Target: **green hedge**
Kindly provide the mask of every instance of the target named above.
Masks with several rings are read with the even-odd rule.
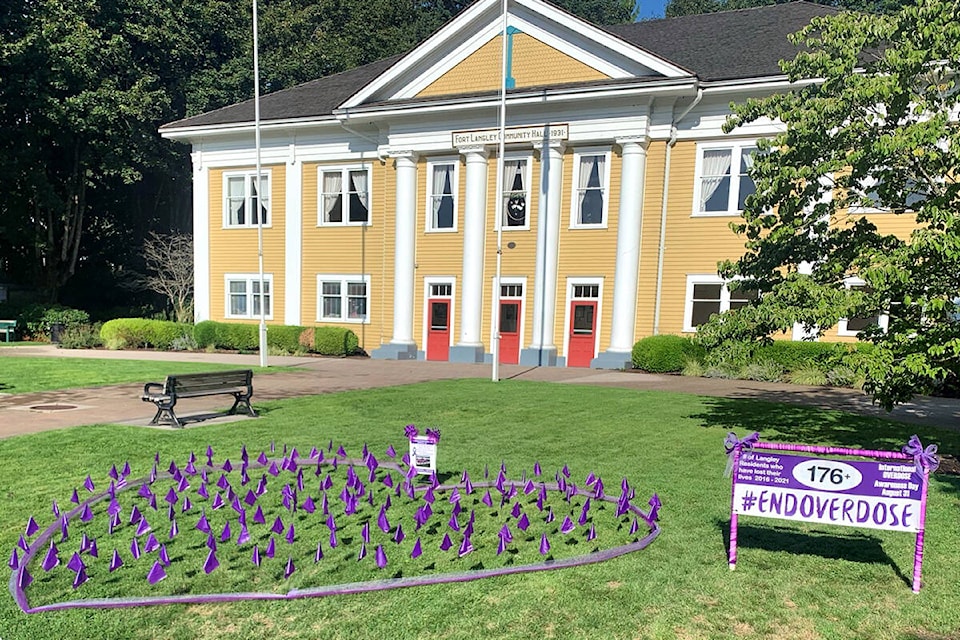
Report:
[[[302,349],[325,355],[350,355],[358,351],[358,338],[353,331],[340,327],[304,327],[292,325],[268,325],[267,330],[267,340],[268,346],[283,352],[294,353]],[[258,324],[229,323],[210,321],[203,321],[195,325],[193,336],[199,348],[213,348],[237,350],[254,350],[259,348]]]
[[[784,370],[789,371],[811,367],[826,371],[832,368],[843,365],[855,368],[860,356],[867,354],[873,349],[873,345],[869,343],[818,342],[778,340],[770,344],[758,346],[753,358],[758,361],[769,361],[779,364]]]
[[[688,360],[702,358],[703,350],[689,338],[673,335],[658,335],[641,339],[634,346],[632,352],[632,360],[634,368],[655,373],[672,373],[681,371]]]
[[[357,352],[359,342],[355,333],[351,330],[340,327],[316,327],[313,346],[313,351],[322,355],[341,356],[351,355]]]
[[[293,325],[272,325],[267,327],[267,342],[269,347],[288,353],[294,353],[302,349],[299,340],[300,334],[304,331],[304,327]]]
[[[152,348],[163,350],[169,349],[175,340],[191,335],[193,331],[193,326],[188,324],[182,324],[170,321],[138,318],[121,318],[108,321],[102,325],[100,332],[100,337],[106,347],[111,349]]]

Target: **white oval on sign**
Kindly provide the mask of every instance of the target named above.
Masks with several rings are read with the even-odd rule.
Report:
[[[795,480],[804,485],[813,489],[829,491],[842,491],[852,489],[858,486],[862,480],[862,474],[853,466],[837,460],[817,459],[810,459],[799,464],[793,468],[793,476]]]

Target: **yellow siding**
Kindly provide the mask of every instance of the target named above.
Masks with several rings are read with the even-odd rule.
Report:
[[[258,232],[256,228],[227,229],[223,228],[224,197],[223,192],[223,173],[233,171],[255,171],[255,167],[236,167],[224,169],[213,169],[209,172],[210,292],[210,313],[213,320],[225,321],[225,273],[258,273]],[[264,166],[271,174],[270,210],[271,226],[263,228],[264,272],[273,275],[273,319],[269,324],[283,324],[283,318],[285,282],[284,276],[285,254],[285,164]],[[253,320],[229,320],[239,322],[250,322]]]
[[[662,200],[666,145],[665,141],[651,142],[647,152],[646,173],[641,226],[641,241],[635,335],[636,340],[653,334],[654,314]]]
[[[579,228],[571,229],[574,177],[576,171],[574,149],[565,152],[563,170],[563,195],[561,203],[561,215],[555,321],[555,342],[559,355],[566,356],[564,351],[566,318],[568,314],[567,278],[602,278],[603,282],[597,329],[600,335],[598,349],[601,353],[609,344],[612,314],[616,254],[618,213],[621,182],[621,156],[615,152],[610,154],[609,187],[607,194],[607,227],[597,229]]]
[[[393,262],[393,244],[394,222],[392,215],[388,218],[388,198],[393,199],[392,171],[376,160],[363,162],[371,168],[370,189],[370,225],[318,226],[319,214],[318,174],[321,166],[339,167],[345,164],[357,165],[357,160],[338,163],[303,163],[302,168],[302,245],[301,324],[305,326],[344,326],[357,334],[361,348],[369,352],[389,340],[392,326]],[[369,275],[369,323],[334,323],[318,320],[318,274]]]
[[[660,333],[681,334],[683,327],[686,291],[686,278],[688,274],[717,274],[717,262],[724,259],[738,259],[744,252],[744,240],[729,228],[730,222],[740,219],[735,216],[703,217],[692,217],[693,205],[696,147],[694,141],[676,144],[672,151],[671,160],[665,251],[664,257],[660,325]]]
[[[561,52],[526,34],[518,33],[513,36],[512,72],[517,88],[609,79],[606,75],[566,54]],[[501,85],[501,36],[497,36],[485,44],[419,93],[417,97],[459,94],[498,90]]]

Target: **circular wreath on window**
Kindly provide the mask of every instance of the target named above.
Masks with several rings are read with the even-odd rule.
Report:
[[[526,205],[524,195],[514,195],[509,198],[507,205],[508,226],[521,226],[525,223]]]

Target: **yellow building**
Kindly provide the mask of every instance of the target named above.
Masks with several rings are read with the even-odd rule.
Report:
[[[501,363],[625,368],[635,340],[658,333],[691,334],[709,315],[740,303],[717,275],[717,261],[739,257],[744,243],[728,229],[754,185],[745,174],[756,139],[776,133],[776,124],[755,124],[727,135],[721,131],[731,103],[784,90],[787,84],[776,62],[797,52],[786,36],[832,9],[806,2],[608,27],[595,26],[539,0],[510,0],[505,37],[500,0],[478,0],[411,52],[265,96],[261,100],[263,185],[258,199],[252,101],[164,125],[162,135],[193,147],[196,319],[252,321],[264,306],[269,324],[349,326],[373,357],[481,362],[498,353]],[[501,52],[506,51],[506,89],[502,160],[499,135]],[[263,222],[264,292],[259,291],[257,226]],[[848,336],[853,328],[839,327],[830,337]]]

